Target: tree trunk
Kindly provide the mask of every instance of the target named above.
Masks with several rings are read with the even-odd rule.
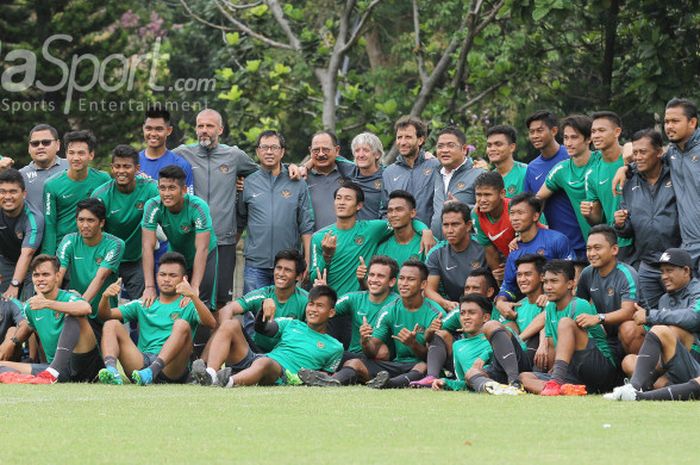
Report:
[[[605,26],[605,45],[602,67],[602,72],[603,94],[601,103],[605,106],[610,106],[613,91],[612,86],[612,77],[614,66],[616,38],[617,29],[619,18],[620,0],[611,0],[611,4],[609,9]]]

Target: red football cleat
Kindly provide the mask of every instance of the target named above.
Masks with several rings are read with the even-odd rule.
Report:
[[[560,394],[566,396],[583,396],[587,395],[586,385],[566,384],[561,386]]]
[[[561,389],[562,385],[554,380],[549,380],[545,385],[544,389],[541,391],[540,395],[545,396],[557,396],[561,395]]]
[[[27,384],[53,384],[59,380],[46,370],[44,370],[30,380]]]
[[[15,372],[8,372],[0,374],[0,383],[9,384],[28,384],[30,380],[34,379],[34,376],[26,374],[23,374]]]

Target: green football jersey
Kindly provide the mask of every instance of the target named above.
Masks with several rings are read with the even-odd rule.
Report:
[[[394,235],[385,241],[381,243],[377,249],[376,255],[384,255],[390,257],[396,261],[400,268],[406,260],[414,258],[420,260],[421,262],[425,262],[425,253],[420,251],[421,235],[415,233],[413,237],[407,244],[398,244]],[[365,261],[369,266],[369,259]]]
[[[507,198],[512,198],[523,192],[525,179],[527,168],[527,164],[515,160],[513,167],[510,172],[503,177],[505,188]]]
[[[473,336],[465,334],[463,338],[454,342],[452,349],[453,351],[454,373],[458,380],[465,381],[465,377],[466,373],[472,366],[477,359],[483,360],[486,366],[489,363],[493,355],[492,347],[483,332],[478,334]]]
[[[23,313],[30,327],[36,331],[44,351],[48,363],[52,362],[54,358],[58,342],[59,337],[63,329],[64,319],[67,314],[48,309],[32,310],[28,302],[23,305]],[[85,300],[76,294],[68,291],[59,289],[57,296],[55,300],[59,302],[76,302]]]
[[[624,165],[623,157],[621,153],[616,160],[612,162],[608,162],[601,156],[599,161],[591,171],[587,174],[585,186],[587,201],[597,201],[601,203],[603,214],[603,221],[609,225],[614,226],[614,213],[618,210],[622,196],[614,196],[612,190],[612,182],[618,169]],[[632,239],[618,237],[618,245],[621,247],[632,245]]]
[[[517,316],[515,321],[518,327],[520,332],[526,329],[534,319],[538,315],[544,310],[540,307],[534,303],[530,303],[528,299],[525,298],[520,301],[520,306],[516,307]]]
[[[370,300],[370,296],[368,291],[359,291],[346,294],[339,298],[335,306],[335,311],[337,316],[350,315],[352,319],[351,339],[348,351],[356,353],[362,353],[362,349],[359,332],[359,328],[363,323],[363,319],[366,318],[369,325],[375,326],[382,309],[387,305],[394,302],[399,296],[392,292],[380,303],[375,303]]]
[[[150,199],[159,195],[156,182],[139,174],[136,178],[136,185],[134,191],[127,193],[120,192],[115,181],[111,180],[95,189],[92,196],[101,200],[105,206],[107,212],[104,231],[114,235],[125,241],[125,250],[122,262],[134,262],[140,260],[142,253],[142,233],[141,224],[143,216],[145,203]]]
[[[556,347],[557,341],[557,332],[558,324],[561,318],[568,317],[575,320],[578,315],[585,314],[597,315],[596,309],[588,302],[580,298],[574,297],[568,305],[560,311],[557,310],[555,303],[549,302],[545,308],[545,336],[551,338]],[[588,337],[593,340],[599,351],[615,365],[615,360],[607,341],[604,329],[600,325],[596,325],[587,329]]]
[[[175,321],[182,318],[190,325],[193,338],[200,322],[199,316],[192,302],[183,307],[179,307],[183,296],[179,296],[175,301],[168,303],[162,303],[160,298],[156,299],[150,307],[145,308],[140,300],[135,300],[118,307],[124,322],[137,322],[139,331],[138,348],[142,353],[159,353],[162,347],[170,336]]]
[[[289,318],[275,318],[279,327],[278,334],[281,340],[278,344],[267,356],[280,364],[283,368],[295,374],[302,368],[313,370],[321,370],[332,374],[337,369],[343,355],[343,345],[328,334],[316,332],[301,321]]]
[[[44,201],[45,205],[44,214],[45,226],[42,253],[56,256],[56,248],[66,234],[77,231],[76,218],[76,207],[79,201],[89,197],[95,189],[111,179],[107,173],[89,167],[87,177],[80,181],[72,180],[65,171],[56,174],[47,179],[44,188]]]
[[[107,278],[102,286],[90,303],[92,307],[92,319],[97,316],[99,302],[102,294],[106,288],[117,280],[119,268],[124,251],[124,241],[108,233],[103,233],[101,242],[94,246],[87,245],[78,233],[70,233],[64,237],[59,245],[57,254],[62,268],[67,269],[71,287],[82,294],[86,291],[100,268],[107,268],[112,272]],[[117,306],[117,298],[111,298],[110,305]]]
[[[284,303],[280,303],[275,292],[275,286],[271,285],[253,291],[241,297],[237,300],[245,312],[250,312],[256,315],[262,308],[264,300],[268,298],[272,298],[276,304],[275,318],[283,317],[301,320],[305,320],[305,311],[308,300],[308,292],[298,287],[295,288],[295,292]],[[259,349],[264,352],[269,352],[276,346],[279,341],[279,335],[271,337],[255,332],[253,335],[253,340]]]
[[[591,226],[581,212],[580,206],[582,201],[586,201],[586,180],[590,173],[596,169],[601,157],[599,150],[591,153],[588,164],[581,166],[576,166],[572,159],[562,161],[555,165],[546,178],[545,184],[550,191],[555,192],[562,190],[565,192],[571,203],[585,241],[587,239]]]
[[[155,231],[159,224],[168,238],[169,250],[181,253],[185,258],[188,270],[192,270],[196,251],[195,244],[196,234],[210,232],[208,252],[216,249],[217,241],[213,227],[209,208],[204,200],[194,195],[186,194],[182,209],[175,214],[163,206],[160,197],[152,198],[145,203],[142,225],[144,229]]]
[[[392,303],[386,305],[379,316],[373,332],[373,337],[378,338],[388,345],[394,344],[395,350],[394,362],[421,362],[409,347],[390,336],[399,334],[402,328],[412,331],[418,325],[416,340],[418,344],[425,344],[425,331],[438,316],[446,314],[436,302],[429,299],[424,299],[424,303],[418,309],[410,311],[403,305],[403,301],[399,298]]]
[[[450,332],[455,333],[462,327],[460,319],[460,310],[459,305],[452,310],[443,318],[442,325],[442,329]]]

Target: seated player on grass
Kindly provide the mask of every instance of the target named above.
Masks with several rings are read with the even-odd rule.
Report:
[[[490,319],[493,305],[490,300],[479,294],[467,294],[460,298],[459,312],[463,338],[453,344],[455,380],[445,379],[434,379],[431,384],[433,389],[464,390],[470,388],[477,392],[486,392],[496,395],[516,395],[524,393],[518,379],[520,372],[530,370],[530,364],[524,353],[520,342],[516,336],[506,330],[503,325]]]
[[[545,336],[551,339],[550,345],[555,351],[553,367],[550,375],[535,373],[523,373],[520,378],[527,391],[546,396],[569,395],[584,395],[588,392],[606,392],[617,382],[618,376],[613,354],[606,338],[604,329],[599,325],[584,329],[578,326],[576,322],[580,315],[596,315],[596,311],[588,302],[573,295],[575,272],[573,262],[566,260],[552,260],[545,266],[544,281],[544,291],[549,301],[545,309]]]
[[[635,303],[634,323],[638,326],[636,331],[644,337],[648,328],[654,325],[664,325],[675,334],[677,338],[696,360],[700,361],[700,353],[696,343],[697,334],[700,330],[700,282],[693,277],[691,256],[685,250],[677,248],[670,248],[663,253],[656,264],[660,267],[662,283],[667,292],[660,298],[656,309],[645,309]],[[631,354],[623,358],[622,367],[627,376],[631,376],[637,361],[637,355]]]
[[[106,368],[99,372],[100,382],[107,384],[124,384],[116,365],[118,359],[126,373],[131,373],[132,380],[139,385],[147,385],[156,382],[184,382],[188,374],[188,365],[193,346],[192,338],[199,324],[212,328],[216,327],[216,320],[208,307],[202,301],[187,280],[185,257],[175,252],[168,252],[161,256],[156,279],[161,293],[148,308],[141,300],[135,300],[115,308],[110,308],[110,299],[119,295],[121,291],[121,280],[109,286],[102,296],[99,306],[99,317],[104,323],[101,344],[101,350]],[[138,322],[139,334],[138,344],[134,344],[127,329],[121,322]],[[189,303],[182,305],[183,299],[190,299]]]
[[[16,332],[20,325],[25,319],[22,311],[23,303],[13,298],[7,299],[0,299],[0,342],[0,361],[19,361],[21,356],[22,348],[22,343],[16,337]]]
[[[42,254],[33,259],[30,266],[31,275],[36,294],[25,303],[23,311],[26,319],[20,323],[15,334],[15,346],[24,343],[33,331],[38,335],[49,365],[9,362],[0,362],[0,382],[7,383],[38,384],[52,384],[56,382],[77,382],[94,380],[103,365],[98,352],[95,336],[86,317],[91,314],[91,305],[75,293],[60,289],[59,262],[56,257]]]

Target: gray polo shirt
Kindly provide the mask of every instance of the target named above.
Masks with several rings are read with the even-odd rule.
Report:
[[[26,198],[27,203],[32,206],[35,211],[43,212],[45,207],[44,203],[43,190],[44,184],[47,179],[53,175],[68,168],[68,163],[64,158],[56,157],[54,164],[47,169],[38,168],[34,161],[31,162],[27,165],[19,170],[24,178],[27,195]]]
[[[337,158],[335,167],[327,174],[323,174],[313,169],[308,172],[307,181],[309,191],[313,207],[315,221],[314,226],[314,232],[319,230],[335,222],[336,218],[334,206],[334,193],[341,185],[345,179],[352,179],[352,175],[355,167],[353,163]]]
[[[692,279],[687,286],[671,294],[666,293],[660,298],[657,309],[649,309],[647,317],[647,325],[655,325],[659,324],[677,326],[695,334],[697,343],[697,339],[700,334],[700,282],[696,279]]]
[[[239,207],[239,214],[242,222],[240,226],[247,227],[248,231],[244,251],[246,265],[270,269],[274,267],[274,257],[281,249],[300,249],[300,235],[313,233],[314,217],[307,185],[304,180],[294,181],[289,179],[287,167],[283,166],[282,170],[278,176],[272,176],[269,171],[262,169],[246,178],[244,189],[240,196]]]
[[[225,144],[219,144],[211,149],[207,149],[198,144],[182,145],[172,150],[191,164],[194,180],[194,194],[203,199],[209,206],[217,239],[218,245],[234,245],[237,231],[236,216],[236,180],[238,176],[246,177],[258,170],[258,165],[236,146],[229,146]]]
[[[377,172],[369,176],[364,176],[360,174],[359,168],[355,167],[351,177],[353,181],[362,188],[365,198],[363,207],[358,213],[357,218],[363,220],[380,219],[381,215],[380,211],[382,199],[383,183],[383,168],[380,167]]]
[[[416,198],[416,218],[426,224],[430,224],[433,216],[433,196],[435,179],[441,166],[437,159],[425,159],[424,151],[421,150],[416,159],[412,169],[400,154],[394,163],[386,168],[383,173],[384,189],[383,187],[382,215],[385,215],[389,194],[395,190],[406,190]]]
[[[665,157],[671,169],[671,178],[676,196],[679,214],[680,233],[684,244],[690,244],[700,242],[700,193],[700,129],[696,129],[694,133],[687,143],[684,150],[680,150],[676,144],[670,144]]]
[[[473,163],[470,158],[466,158],[464,163],[454,171],[447,187],[447,195],[445,189],[444,179],[440,169],[435,176],[433,200],[433,214],[431,222],[431,229],[435,237],[439,240],[443,239],[441,224],[442,224],[441,214],[443,205],[451,193],[458,201],[468,205],[471,210],[474,206],[476,201],[475,196],[474,182],[479,175],[485,172],[485,170],[473,167]]]
[[[426,261],[430,276],[439,276],[441,284],[439,291],[443,296],[452,301],[458,301],[461,295],[463,295],[465,282],[468,275],[473,270],[486,265],[484,252],[484,248],[474,241],[470,241],[469,245],[463,252],[457,252],[451,247],[447,241],[441,241],[432,248],[428,254]]]
[[[22,303],[15,299],[0,299],[0,340],[4,340],[8,329],[14,326],[18,326],[21,321],[26,320],[22,312]]]
[[[29,205],[25,203],[23,210],[18,216],[13,218],[6,215],[4,211],[0,209],[0,256],[10,263],[16,263],[21,253],[21,248],[30,248],[36,250],[40,248],[43,236],[44,228],[43,216],[37,212]],[[9,277],[5,276],[0,279],[6,279]]]

